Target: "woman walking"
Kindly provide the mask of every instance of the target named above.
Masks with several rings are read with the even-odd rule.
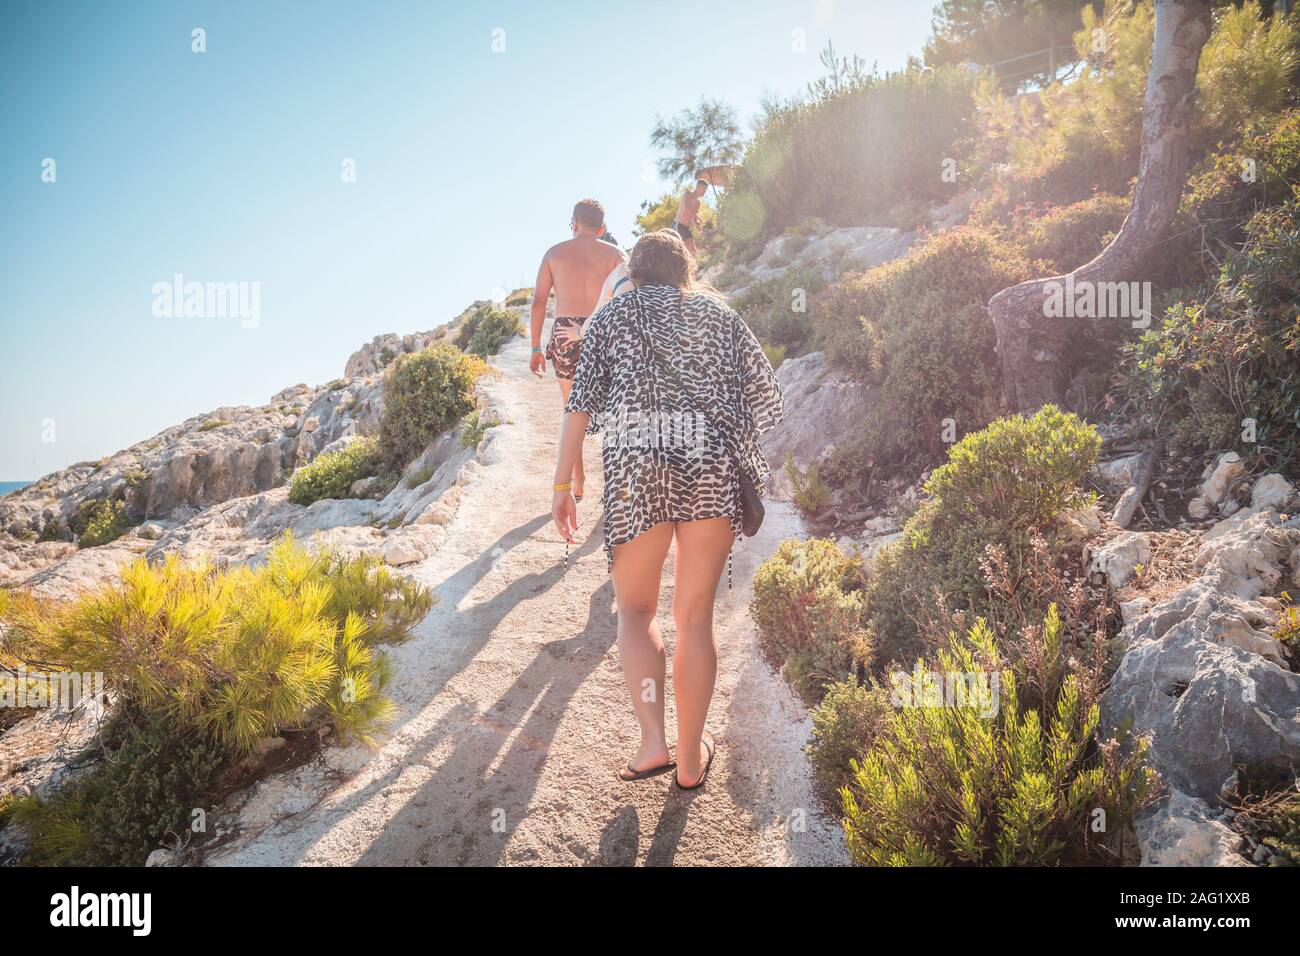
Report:
[[[630,782],[676,769],[676,783],[687,790],[704,784],[716,747],[704,727],[716,676],[716,648],[712,625],[714,596],[742,520],[742,476],[759,488],[770,472],[756,439],[781,419],[782,401],[773,371],[754,335],[735,312],[695,283],[693,258],[677,233],[665,230],[640,238],[627,265],[635,289],[612,299],[595,313],[583,339],[583,349],[565,412],[556,471],[552,514],[561,536],[571,542],[578,523],[570,482],[584,432],[603,431],[605,546],[617,600],[619,648],[626,684],[641,731],[640,747],[619,776]],[[665,654],[655,619],[663,561],[676,539],[673,612],[677,628],[673,673],[677,718],[677,756],[674,762],[667,744],[664,713]]]

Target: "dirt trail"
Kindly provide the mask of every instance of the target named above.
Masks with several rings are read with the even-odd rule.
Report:
[[[614,774],[634,750],[638,735],[619,669],[612,590],[600,544],[598,476],[590,481],[580,511],[580,540],[564,572],[563,552],[548,515],[559,411],[555,379],[535,380],[527,371],[527,344],[516,338],[494,362],[502,374],[484,387],[505,424],[494,430],[448,529],[447,545],[413,571],[440,601],[409,643],[393,651],[399,671],[393,692],[401,714],[377,750],[332,749],[322,762],[264,781],[246,799],[235,842],[208,857],[208,864],[341,865],[461,864],[752,865],[847,863],[841,830],[815,803],[802,747],[808,736],[808,716],[787,686],[759,658],[746,608],[754,566],[799,525],[787,507],[773,505],[761,535],[737,547],[733,591],[723,582],[718,612],[719,673],[709,724],[721,746],[706,788],[689,795],[676,790],[667,776],[636,784],[621,784]],[[671,561],[661,591],[660,619],[666,644],[673,643]],[[599,473],[598,439],[585,449],[589,469]],[[671,685],[668,690],[670,735],[674,722]]]

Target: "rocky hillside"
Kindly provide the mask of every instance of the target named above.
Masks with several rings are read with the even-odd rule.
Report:
[[[326,450],[336,450],[377,429],[383,407],[380,372],[400,354],[418,351],[447,336],[459,319],[426,333],[378,335],[348,358],[341,378],[322,386],[292,385],[273,395],[265,405],[224,407],[199,415],[99,461],[77,463],[0,499],[0,586],[19,586],[55,596],[102,580],[124,559],[137,554],[152,558],[167,552],[222,561],[252,558],[284,530],[306,539],[320,533],[343,550],[374,549],[395,565],[419,560],[435,547],[450,504],[445,498],[462,464],[474,453],[462,446],[459,429],[444,435],[406,468],[395,488],[357,487],[356,498],[323,500],[306,507],[289,503],[287,483],[293,472]],[[120,502],[127,533],[105,545],[79,549],[73,537],[79,519],[101,502]]]

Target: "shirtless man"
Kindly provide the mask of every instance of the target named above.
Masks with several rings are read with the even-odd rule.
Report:
[[[697,221],[702,198],[709,184],[703,179],[698,179],[693,189],[683,192],[679,204],[674,223],[674,228],[684,241],[692,256],[696,255],[696,248],[693,238],[693,229]]]
[[[575,205],[570,225],[574,237],[550,248],[544,256],[538,271],[531,308],[531,371],[539,377],[545,373],[547,357],[552,362],[561,392],[561,408],[567,402],[581,347],[577,334],[585,321],[595,310],[603,285],[613,269],[625,260],[619,247],[599,239],[604,232],[604,208],[595,199],[583,199]],[[547,302],[553,288],[556,296],[555,314],[550,341],[545,350],[540,347]],[[574,498],[582,497],[585,478],[580,455],[574,471]]]

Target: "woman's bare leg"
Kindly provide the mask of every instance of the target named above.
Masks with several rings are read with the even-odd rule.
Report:
[[[716,677],[717,651],[713,631],[713,612],[715,593],[733,541],[730,519],[724,517],[681,523],[675,526],[677,540],[674,597],[674,613],[677,629],[673,674],[678,728],[677,779],[684,786],[694,785],[700,779],[707,756],[702,737]]]
[[[625,680],[641,730],[641,745],[629,764],[636,771],[662,766],[668,762],[669,754],[665,733],[664,701],[665,681],[665,652],[655,619],[662,569],[673,534],[672,523],[660,523],[631,541],[614,547],[612,573],[617,605],[618,643]]]

